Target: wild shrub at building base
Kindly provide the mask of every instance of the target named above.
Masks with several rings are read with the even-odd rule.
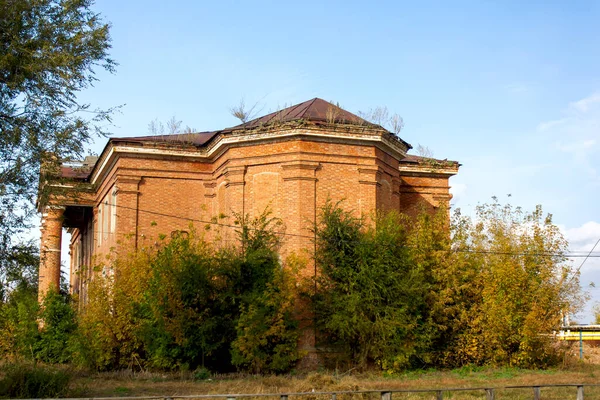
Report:
[[[92,369],[103,370],[131,368],[141,368],[140,361],[143,357],[143,345],[139,337],[142,321],[140,317],[139,306],[147,289],[151,261],[156,253],[156,249],[148,247],[133,253],[116,257],[105,261],[108,266],[95,266],[94,276],[88,284],[87,298],[79,315],[79,328],[77,333],[76,362]]]
[[[70,297],[63,292],[58,293],[52,289],[48,292],[42,304],[38,305],[37,292],[34,287],[23,285],[11,291],[5,304],[0,304],[0,352],[6,360],[17,361],[21,360],[40,361],[47,363],[67,363],[72,361],[74,335],[77,328],[75,312],[72,307]]]
[[[318,348],[335,355],[336,361],[360,369],[376,366],[391,373],[414,367],[480,365],[505,365],[528,368],[545,368],[561,360],[561,346],[556,346],[549,334],[559,327],[561,314],[575,311],[581,302],[578,273],[566,259],[567,243],[550,218],[538,207],[532,213],[496,202],[478,207],[474,220],[456,211],[449,222],[447,210],[421,212],[415,219],[393,213],[365,219],[343,208],[341,203],[326,202],[315,228],[317,273],[303,289],[291,263],[280,263],[279,253],[282,225],[265,213],[253,219],[236,214],[238,243],[217,247],[190,228],[190,233],[140,247],[130,254],[114,254],[96,267],[77,312],[66,293],[49,292],[43,304],[38,307],[36,288],[25,279],[5,292],[0,307],[0,353],[5,360],[28,360],[49,363],[74,363],[98,370],[133,369],[230,371],[238,369],[259,373],[279,373],[291,370],[302,355],[298,349],[299,323],[314,322]]]
[[[283,372],[292,367],[298,358],[296,324],[292,317],[293,297],[291,278],[279,262],[277,250],[279,239],[276,233],[280,223],[265,213],[253,219],[237,215],[239,245],[219,247],[204,240],[191,226],[189,234],[179,235],[150,248],[143,248],[125,257],[118,256],[111,260],[111,268],[99,268],[89,287],[89,297],[80,319],[80,343],[79,360],[96,369],[137,368],[193,370],[200,367],[219,372],[231,371],[236,366],[242,369]],[[267,318],[269,325],[265,330],[263,318]]]
[[[296,279],[293,273],[286,269],[280,269],[274,272],[274,279],[267,284],[263,292],[259,294],[247,305],[242,307],[236,328],[237,334],[232,344],[232,361],[234,365],[256,373],[282,373],[290,370],[301,356],[297,345],[299,337],[298,322],[294,317],[295,309],[295,301],[299,298],[296,289]]]
[[[560,346],[555,346],[550,334],[559,327],[562,313],[574,311],[582,303],[577,272],[566,259],[567,243],[549,215],[545,216],[540,207],[529,213],[509,205],[503,206],[495,200],[492,204],[478,206],[475,220],[462,216],[457,209],[449,225],[447,209],[420,213],[415,220],[392,214],[375,217],[370,223],[330,201],[321,210],[320,224],[316,226],[317,247],[316,260],[319,272],[316,278],[316,290],[311,295],[315,309],[317,326],[322,345],[359,367],[374,363],[391,373],[410,366],[506,365],[529,368],[547,367],[561,360]]]
[[[429,287],[421,267],[411,262],[409,250],[405,244],[407,232],[400,220],[400,216],[392,213],[376,218],[375,224],[366,224],[365,220],[354,216],[351,212],[342,210],[339,204],[328,202],[322,210],[321,223],[316,227],[317,245],[316,260],[319,272],[316,278],[316,290],[313,296],[318,331],[324,344],[337,349],[359,367],[365,367],[372,361],[387,369],[390,364],[399,369],[409,366],[413,357],[427,347],[429,339],[425,298]]]
[[[560,358],[549,334],[560,327],[561,315],[566,312],[573,312],[581,303],[578,273],[566,258],[568,244],[557,226],[553,224],[551,215],[544,215],[540,206],[531,212],[525,212],[519,208],[494,203],[477,207],[477,218],[475,223],[464,217],[457,216],[458,221],[454,223],[454,252],[452,260],[467,266],[478,274],[468,274],[471,286],[475,289],[475,304],[470,313],[463,314],[463,320],[466,326],[456,347],[456,354],[470,362],[501,364],[522,367],[544,367],[555,364]]]
[[[39,309],[37,298],[37,287],[29,285],[20,285],[7,296],[6,302],[0,303],[0,354],[2,359],[13,361],[23,358],[34,359],[33,347],[35,346],[38,335],[38,326],[37,317]]]

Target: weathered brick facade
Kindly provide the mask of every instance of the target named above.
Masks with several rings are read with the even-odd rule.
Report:
[[[396,210],[412,214],[421,206],[434,207],[450,200],[448,179],[458,171],[458,163],[406,156],[411,146],[379,126],[371,124],[320,99],[315,99],[224,131],[177,135],[110,139],[97,161],[86,170],[63,169],[63,175],[78,183],[75,195],[55,197],[43,210],[42,239],[42,259],[40,269],[40,297],[51,287],[57,287],[60,258],[60,226],[67,226],[71,232],[71,290],[80,294],[85,303],[85,287],[92,275],[84,267],[112,251],[129,252],[143,241],[153,241],[162,234],[169,236],[174,232],[189,229],[190,222],[202,232],[213,217],[226,216],[206,234],[219,230],[222,240],[235,240],[232,212],[256,216],[269,206],[274,216],[282,219],[286,227],[281,256],[294,252],[311,256],[313,248],[310,229],[326,200],[344,200],[344,207],[366,215],[376,210]],[[82,184],[88,191],[79,193]],[[311,266],[305,273],[314,273]]]

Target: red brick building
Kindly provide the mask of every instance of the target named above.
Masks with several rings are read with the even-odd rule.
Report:
[[[310,251],[312,245],[310,228],[320,208],[328,198],[334,200],[345,199],[344,206],[361,213],[369,214],[375,210],[397,210],[411,214],[420,205],[435,207],[451,198],[448,179],[459,171],[457,163],[406,155],[411,146],[397,136],[326,101],[316,98],[228,129],[210,132],[110,139],[98,159],[87,159],[82,166],[62,166],[60,179],[43,183],[60,187],[62,195],[55,195],[42,209],[40,284],[40,297],[51,287],[59,287],[62,227],[68,228],[72,234],[70,246],[71,263],[70,283],[72,292],[79,293],[85,302],[86,283],[90,278],[90,270],[82,267],[92,264],[93,258],[114,251],[129,251],[139,245],[140,241],[188,229],[190,222],[201,227],[218,215],[231,216],[232,212],[255,215],[267,207],[286,224],[286,233],[282,253]],[[225,226],[220,231],[224,238],[233,238],[232,229]],[[230,217],[219,221],[224,225],[233,223]]]

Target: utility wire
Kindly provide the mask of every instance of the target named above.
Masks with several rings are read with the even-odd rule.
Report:
[[[600,242],[600,237],[598,240],[592,248],[588,254],[582,262],[577,269],[577,271],[578,273],[581,269],[583,265],[584,265],[588,258],[593,257],[591,255],[593,251]]]
[[[545,252],[541,253],[519,252],[508,252],[481,250],[463,249],[454,249],[451,251],[456,252],[480,254],[501,255],[524,256],[556,257],[577,258],[585,258],[579,268],[579,270],[588,258],[600,258],[600,252],[592,253],[596,246],[600,243],[600,238],[593,249],[586,255],[555,253],[549,253]],[[223,223],[212,220],[205,220],[166,213],[125,206],[117,204],[111,204],[111,206],[154,215],[178,219],[193,222],[198,222],[223,227],[239,229],[241,225]],[[301,238],[315,240],[314,236],[276,231],[275,234],[283,236]],[[108,235],[106,234],[117,235],[113,232],[100,232],[94,231],[95,234],[99,234]],[[130,234],[121,234],[125,236]]]

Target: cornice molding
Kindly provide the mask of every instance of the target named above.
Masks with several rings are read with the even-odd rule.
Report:
[[[295,139],[305,139],[315,141],[374,146],[400,160],[404,158],[408,149],[402,142],[394,138],[388,133],[377,130],[372,131],[366,130],[326,131],[322,129],[308,127],[283,130],[274,130],[255,132],[243,132],[231,134],[220,134],[210,142],[208,147],[196,149],[162,145],[150,146],[146,143],[137,146],[132,143],[123,145],[112,143],[106,148],[93,171],[89,181],[93,184],[97,183],[115,163],[118,156],[126,154],[135,156],[166,157],[192,159],[209,162],[215,160],[229,148],[284,141]]]

